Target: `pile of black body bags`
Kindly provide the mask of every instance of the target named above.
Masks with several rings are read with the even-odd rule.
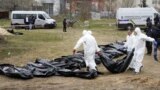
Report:
[[[91,79],[92,79],[98,76],[98,75],[97,71],[93,70],[88,71],[80,70],[85,67],[85,64],[83,56],[83,51],[79,51],[78,53],[74,55],[64,56],[57,58],[53,60],[41,59],[36,59],[34,63],[33,62],[29,62],[29,63],[22,67],[15,66],[10,64],[0,64],[0,74],[15,78],[26,79],[30,79],[34,77],[40,77],[59,76],[78,77],[82,78]],[[112,73],[120,73],[125,71],[129,65],[132,59],[133,53],[133,51],[127,53],[126,48],[123,47],[124,43],[122,42],[116,42],[114,43],[113,43],[105,45],[99,45],[100,49],[101,47],[101,52],[97,54],[96,54],[95,58],[96,64],[101,64],[101,63]],[[120,57],[124,57],[122,59],[118,60],[114,60]]]

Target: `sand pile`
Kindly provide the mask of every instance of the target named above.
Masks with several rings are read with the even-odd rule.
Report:
[[[5,29],[0,27],[0,35],[13,35],[10,33]]]

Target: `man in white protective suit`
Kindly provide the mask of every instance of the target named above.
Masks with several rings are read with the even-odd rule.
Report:
[[[128,52],[133,50],[135,46],[134,47],[135,41],[135,36],[133,32],[135,31],[130,29],[128,31],[128,35],[126,37],[126,41],[124,45],[124,47],[128,48],[127,49],[127,53]],[[129,66],[129,69],[132,70],[133,70],[134,66],[134,62],[136,61],[132,60]]]
[[[135,74],[138,74],[141,70],[142,66],[143,68],[142,62],[145,52],[146,41],[154,42],[155,40],[153,38],[149,37],[142,33],[139,27],[138,27],[134,29],[136,30],[134,32],[135,38],[135,49],[134,53],[133,60],[135,60],[134,64]]]
[[[127,50],[128,51],[132,51],[132,50],[134,47],[135,40],[135,36],[133,32],[135,30],[128,30],[128,35],[126,37],[126,41],[124,45],[125,48],[126,46]]]
[[[97,43],[95,39],[92,35],[92,32],[90,31],[83,30],[83,34],[82,32],[83,35],[78,41],[73,50],[73,54],[75,54],[78,48],[83,44],[84,52],[84,58],[86,66],[89,71],[94,70],[98,71],[97,70],[96,68],[95,57],[95,53],[100,51],[100,49],[98,47]]]

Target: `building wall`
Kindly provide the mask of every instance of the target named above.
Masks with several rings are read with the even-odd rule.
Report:
[[[68,0],[60,0],[60,14],[65,14],[66,12],[66,1]]]
[[[53,8],[54,16],[59,15],[60,11],[60,0],[54,0],[54,4]]]
[[[43,3],[54,3],[56,1],[54,0],[37,0],[40,1]]]
[[[154,8],[155,6],[155,10],[156,8],[160,13],[160,0],[152,0],[152,4]]]
[[[39,3],[41,3],[42,7],[41,5],[42,9],[42,10],[46,11],[50,16],[54,16],[59,15],[60,11],[60,0],[35,0]],[[51,11],[51,9],[52,9],[52,10]]]

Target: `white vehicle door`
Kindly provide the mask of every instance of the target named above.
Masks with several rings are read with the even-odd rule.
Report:
[[[38,14],[38,16],[36,20],[35,21],[35,25],[39,27],[44,27],[46,19],[45,18],[42,14]]]
[[[134,19],[133,20],[136,25],[146,25],[146,21],[149,16],[152,20],[153,16],[154,15],[148,14],[142,13],[144,14],[141,13],[138,17],[140,18]]]

